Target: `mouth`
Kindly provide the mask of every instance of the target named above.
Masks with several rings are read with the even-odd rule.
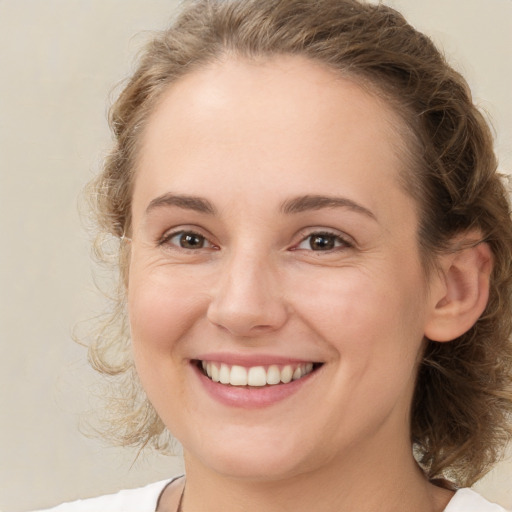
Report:
[[[243,387],[262,387],[277,386],[289,383],[303,378],[312,373],[322,366],[322,363],[308,362],[295,363],[283,365],[278,365],[254,366],[248,367],[237,365],[233,365],[211,361],[198,360],[196,363],[200,371],[213,382],[228,386]]]

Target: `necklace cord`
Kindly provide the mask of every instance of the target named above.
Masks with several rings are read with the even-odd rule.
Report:
[[[185,486],[184,484],[183,488],[178,504],[178,506],[176,512],[183,512],[182,505],[182,503],[184,495],[185,490]]]

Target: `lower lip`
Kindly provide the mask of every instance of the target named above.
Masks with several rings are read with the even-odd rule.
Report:
[[[191,363],[194,370],[204,388],[211,397],[222,404],[228,406],[249,409],[268,407],[284,400],[297,392],[314,377],[318,370],[316,370],[301,378],[286,384],[258,387],[241,387],[222,384],[213,381],[203,374],[196,364]]]

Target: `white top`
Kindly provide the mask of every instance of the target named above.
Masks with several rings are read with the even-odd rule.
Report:
[[[155,512],[159,497],[163,490],[172,480],[164,480],[137,489],[123,490],[116,494],[109,495],[62,504],[51,509],[41,510],[34,512]],[[444,512],[507,512],[507,510],[498,505],[489,502],[470,488],[465,488],[457,491]]]
[[[141,488],[124,490],[117,493],[93,498],[64,503],[50,509],[38,510],[33,512],[155,512],[160,495],[165,487],[172,481],[172,479],[153,483]]]
[[[498,505],[489,502],[474,491],[468,488],[464,488],[458,490],[443,512],[511,512]]]

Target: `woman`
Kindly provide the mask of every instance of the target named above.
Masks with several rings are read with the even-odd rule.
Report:
[[[395,10],[351,0],[212,0],[187,3],[173,26],[151,43],[110,114],[116,145],[93,189],[101,229],[120,239],[119,258],[122,283],[116,315],[123,336],[99,336],[90,358],[99,371],[119,376],[127,400],[114,433],[121,443],[164,446],[166,428],[183,446],[187,476],[143,489],[61,506],[55,510],[262,511],[500,511],[467,488],[493,466],[512,434],[512,358],[510,309],[512,229],[508,202],[497,172],[489,128],[473,104],[465,81],[447,64],[427,38],[413,29]]]

